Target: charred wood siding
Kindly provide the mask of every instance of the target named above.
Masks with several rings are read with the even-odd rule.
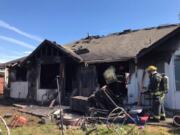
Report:
[[[28,66],[27,64],[28,72],[27,78],[28,82],[28,98],[33,100],[37,100],[38,94],[39,93],[38,90],[43,88],[44,90],[49,89],[48,87],[46,88],[40,84],[42,84],[42,82],[46,82],[48,81],[42,79],[47,79],[47,77],[43,78],[41,77],[47,76],[44,74],[52,73],[53,71],[53,70],[45,72],[42,72],[42,64],[46,68],[45,66],[53,64],[58,65],[61,63],[63,63],[63,55],[55,48],[51,46],[47,45],[43,45],[32,55],[28,61]],[[56,78],[54,78],[54,83],[55,81],[56,83]],[[48,82],[49,84],[50,82],[50,81]],[[41,74],[43,73],[44,75]]]
[[[79,95],[82,96],[91,96],[89,95],[93,93],[94,90],[95,92],[97,85],[98,87],[97,78],[96,67],[94,66],[90,66],[88,67],[80,67],[79,70],[78,80],[79,86]]]
[[[39,69],[35,66],[33,67],[29,67],[27,75],[28,87],[28,94],[27,98],[32,100],[36,100],[36,96],[37,84],[38,70]]]

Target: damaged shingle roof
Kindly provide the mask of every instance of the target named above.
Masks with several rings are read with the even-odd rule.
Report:
[[[155,27],[138,30],[131,31],[129,30],[124,30],[126,31],[120,33],[116,33],[106,36],[102,37],[96,36],[90,36],[86,38],[64,46],[66,48],[74,50],[76,53],[80,55],[85,62],[93,63],[102,62],[121,61],[131,59],[135,57],[142,49],[147,48],[151,46],[174,31],[179,28],[179,24],[175,25],[170,25]]]

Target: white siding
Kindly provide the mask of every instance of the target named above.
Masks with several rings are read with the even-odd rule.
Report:
[[[5,69],[5,87],[7,87],[9,80],[9,71],[8,70],[10,69],[6,68]]]
[[[176,108],[174,102],[175,104],[175,90],[174,75],[174,63],[173,58],[174,60],[173,56],[172,59],[170,63],[168,64],[169,63],[165,63],[165,73],[169,78],[169,89],[167,94],[166,95],[165,101],[165,105],[167,108],[174,109]]]
[[[165,106],[171,109],[173,109],[180,110],[180,91],[176,91],[175,76],[175,67],[174,67],[175,65],[174,60],[176,55],[180,55],[180,51],[177,51],[172,57],[170,63],[165,63],[165,73],[169,78],[169,90],[167,95],[166,96],[165,102]]]
[[[48,96],[52,96],[53,93],[57,91],[58,90],[52,89],[54,90],[50,89],[38,89],[37,92],[37,101],[41,102],[45,102],[48,101]]]
[[[128,103],[131,104],[135,102],[137,102],[138,94],[138,90],[137,81],[135,73],[134,72],[131,76],[131,79],[128,85]]]
[[[145,73],[144,75],[144,70],[140,69],[139,70],[138,68],[137,73],[138,74],[134,73],[131,75],[131,80],[129,84],[128,85],[128,101],[130,104],[136,102],[138,102],[138,98],[140,93],[141,87],[145,86],[146,87],[148,86],[149,80],[148,74]]]
[[[180,51],[178,50],[177,50],[174,55],[173,55],[169,64],[167,63],[165,63],[165,72],[166,74],[169,78],[169,90],[167,95],[166,96],[165,104],[166,106],[167,107],[171,109],[175,109],[180,110],[180,91],[176,91],[175,76],[175,69],[174,65],[175,67],[174,60],[176,55],[180,55]]]
[[[10,89],[10,96],[11,98],[26,99],[27,98],[28,90],[28,82],[11,82]]]

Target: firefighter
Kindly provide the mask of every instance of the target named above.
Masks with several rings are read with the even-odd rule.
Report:
[[[165,94],[167,93],[168,87],[168,83],[167,79],[168,80],[166,76],[165,75],[161,75],[161,74],[157,72],[157,67],[156,67],[152,65],[147,68],[147,71],[149,75],[149,81],[148,90],[150,93],[152,97],[152,112],[154,120],[158,122],[161,120],[165,120],[166,116],[165,113],[164,102]]]

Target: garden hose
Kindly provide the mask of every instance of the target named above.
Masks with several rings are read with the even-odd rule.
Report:
[[[173,122],[176,126],[180,127],[180,117],[179,115],[175,115],[173,118]],[[176,122],[176,118],[178,118],[179,120],[179,124],[178,122],[177,120]]]
[[[8,127],[6,122],[3,118],[3,117],[0,116],[0,118],[3,123],[4,124],[7,131],[7,135],[10,135],[10,131],[9,127]]]

